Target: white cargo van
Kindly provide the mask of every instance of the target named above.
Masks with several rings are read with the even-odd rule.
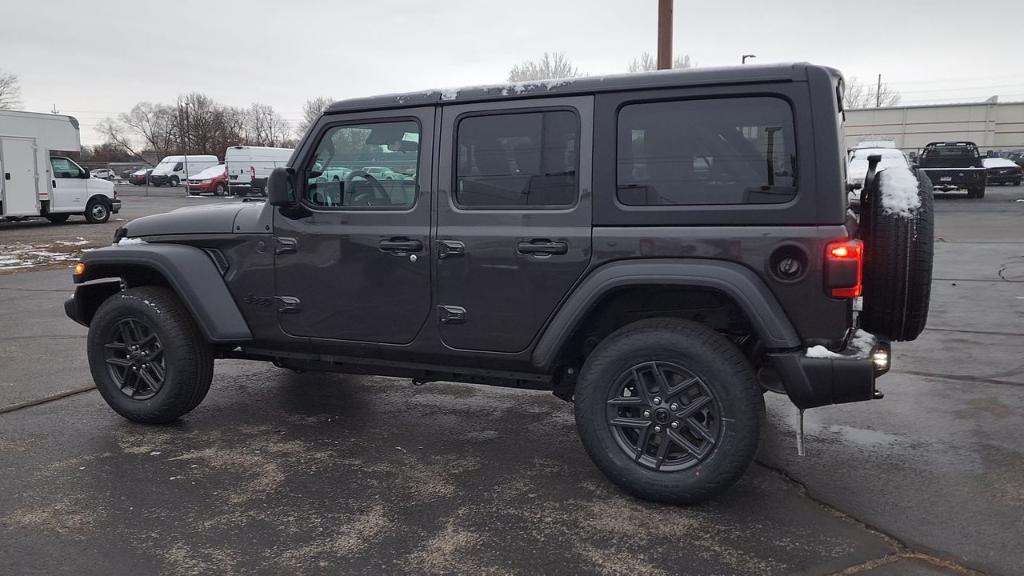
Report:
[[[151,173],[150,180],[154,186],[161,186],[165,184],[172,186],[178,186],[180,182],[185,182],[189,177],[220,163],[215,155],[179,155],[164,157]]]
[[[263,193],[266,181],[271,171],[277,166],[286,166],[289,159],[294,150],[289,148],[258,147],[252,146],[234,146],[227,149],[225,153],[225,163],[227,168],[229,191],[234,194]]]
[[[83,215],[91,223],[107,222],[111,214],[120,211],[121,202],[116,197],[113,182],[90,177],[90,173],[62,153],[80,151],[80,134],[78,121],[73,117],[55,114],[0,110],[0,199],[0,219],[21,219],[29,217],[45,217],[55,223],[65,222],[70,215]]]

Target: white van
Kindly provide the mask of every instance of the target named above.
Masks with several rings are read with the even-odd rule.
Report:
[[[294,149],[282,148],[245,146],[234,146],[227,149],[225,153],[225,163],[227,168],[229,192],[244,195],[250,192],[262,194],[269,174],[276,167],[286,165]]]
[[[186,181],[190,175],[194,175],[219,163],[217,157],[213,155],[178,155],[164,157],[151,173],[150,180],[154,186],[161,186],[165,184],[172,186],[177,186],[182,182]]]
[[[45,217],[56,224],[66,221],[70,215],[83,215],[91,223],[103,223],[120,210],[121,204],[111,182],[91,177],[88,171],[63,154],[81,150],[79,122],[73,117],[55,114],[0,110],[0,192],[0,218],[10,220],[31,217]]]

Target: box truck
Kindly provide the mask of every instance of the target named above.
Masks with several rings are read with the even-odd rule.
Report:
[[[121,202],[116,197],[113,183],[94,177],[65,154],[81,151],[79,122],[71,116],[6,110],[0,111],[0,219],[13,220],[34,217],[44,217],[55,223],[65,222],[70,215],[83,215],[91,223],[107,222],[111,214],[120,211]]]
[[[294,150],[289,148],[260,147],[252,146],[234,146],[226,149],[225,156],[230,193],[244,195],[250,193],[263,194],[267,178],[272,170],[279,166],[286,166],[289,159]]]

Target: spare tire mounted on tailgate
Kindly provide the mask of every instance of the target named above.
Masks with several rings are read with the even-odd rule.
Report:
[[[912,341],[923,331],[927,319],[932,275],[934,218],[932,184],[923,173],[915,174],[904,167],[890,167],[876,174],[873,157],[862,195],[862,215],[860,234],[865,244],[862,328],[872,333],[898,341]]]

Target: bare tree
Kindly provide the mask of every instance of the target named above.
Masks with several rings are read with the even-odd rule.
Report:
[[[289,131],[289,124],[270,105],[253,103],[247,112],[248,137],[251,145],[262,146],[278,146],[286,141]]]
[[[21,98],[19,77],[16,74],[0,70],[0,109],[13,109],[21,106]]]
[[[644,52],[638,57],[634,57],[627,68],[630,73],[652,71],[657,69],[657,65],[655,57],[650,52]],[[682,55],[676,57],[673,61],[672,69],[686,69],[695,67],[689,55]]]
[[[508,82],[518,82],[577,77],[581,75],[579,71],[562,52],[545,53],[540,60],[532,61],[525,61],[520,64],[513,66],[508,75]]]
[[[301,138],[309,128],[333,102],[333,98],[329,96],[322,96],[309,99],[303,104],[303,117],[296,127],[296,135]]]
[[[844,109],[860,109],[876,107],[897,106],[901,100],[901,94],[883,82],[880,86],[876,84],[864,84],[855,77],[851,77],[846,83],[843,98]]]
[[[140,102],[134,106],[130,112],[122,114],[116,119],[108,118],[101,122],[97,129],[107,140],[124,148],[141,159],[141,150],[146,149],[152,150],[156,155],[163,157],[179,149],[179,135],[176,109],[171,106],[146,102]],[[135,144],[141,141],[141,146]]]

